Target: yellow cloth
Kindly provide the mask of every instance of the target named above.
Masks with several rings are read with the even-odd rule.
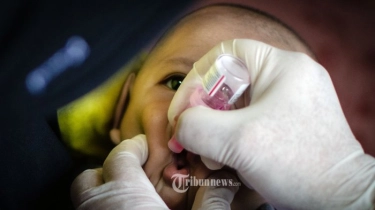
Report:
[[[58,110],[58,121],[61,133],[62,140],[67,146],[71,148],[74,153],[104,159],[113,146],[113,144],[109,137],[109,131],[112,127],[112,120],[117,101],[122,89],[122,87],[127,76],[131,72],[135,72],[139,70],[145,57],[145,53],[142,53],[136,57],[128,64],[123,67],[115,74],[108,79],[101,85],[85,95],[63,107]]]

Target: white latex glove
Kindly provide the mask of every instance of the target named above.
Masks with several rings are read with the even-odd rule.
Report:
[[[177,139],[185,149],[236,169],[242,181],[256,190],[278,209],[374,209],[375,195],[375,159],[365,154],[361,146],[352,133],[343,113],[329,75],[323,67],[304,54],[281,50],[260,42],[249,40],[230,40],[219,44],[199,60],[187,76],[175,95],[168,113],[170,123],[175,126]],[[201,79],[219,54],[234,54],[246,63],[251,76],[250,104],[241,109],[228,111],[219,111],[203,107],[195,107],[185,110],[189,102],[188,98],[197,86],[201,84]]]
[[[92,169],[82,172],[74,181],[71,188],[71,195],[73,203],[76,209],[82,210],[103,209],[156,209],[168,209],[168,208],[156,191],[144,172],[142,166],[147,159],[148,155],[147,141],[145,135],[138,135],[131,139],[123,141],[111,151],[104,163],[103,169]],[[234,196],[239,187],[202,187],[198,192],[196,196],[197,202],[194,203],[195,208],[208,209],[219,209],[216,207],[227,207],[232,201]],[[230,176],[225,172],[221,172],[214,177],[225,177]]]
[[[234,196],[240,188],[237,186],[201,186],[198,190],[195,198],[192,210],[211,210],[224,209],[226,210],[231,208],[230,205],[233,200]],[[224,171],[219,171],[212,174],[208,179],[222,180],[223,179],[230,179],[236,181],[237,179],[236,177],[228,172]]]

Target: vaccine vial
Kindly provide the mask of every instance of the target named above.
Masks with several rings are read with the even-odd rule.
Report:
[[[213,109],[220,110],[229,110],[250,84],[250,78],[249,73],[246,66],[243,61],[236,57],[232,55],[226,54],[221,54],[216,60],[209,70],[204,76],[202,82],[202,86],[197,88],[190,98],[190,106],[194,106],[201,105],[209,107]]]
[[[243,93],[250,84],[250,76],[246,66],[242,60],[232,55],[226,54],[222,54],[217,58],[215,62],[204,76],[202,80],[202,85],[196,89],[190,97],[190,107],[192,107],[200,105],[212,108],[218,110],[229,110],[231,107]],[[176,140],[174,136],[168,143],[169,148],[176,153],[180,153],[184,149]]]

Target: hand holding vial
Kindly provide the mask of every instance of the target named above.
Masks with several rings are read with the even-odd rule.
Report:
[[[232,55],[223,54],[219,56],[202,79],[202,85],[197,87],[190,97],[190,103],[188,107],[203,106],[218,110],[229,110],[250,84],[250,80],[249,73],[244,63],[238,58]],[[174,152],[179,153],[184,149],[173,137],[168,144],[170,149]],[[217,166],[210,166],[211,169],[217,169],[221,168],[221,165]]]
[[[365,154],[361,146],[354,136],[345,118],[329,75],[325,69],[305,54],[281,50],[261,42],[250,40],[229,40],[218,45],[199,60],[187,76],[177,92],[170,106],[168,115],[170,123],[175,127],[175,138],[186,149],[201,156],[234,168],[241,179],[246,185],[250,185],[278,209],[369,209],[374,208],[375,192],[375,159]],[[191,102],[186,100],[193,94],[202,83],[206,74],[218,56],[224,54],[234,55],[245,63],[251,80],[251,88],[248,93],[240,98],[251,97],[251,102],[236,110],[222,111],[200,106],[188,108]]]

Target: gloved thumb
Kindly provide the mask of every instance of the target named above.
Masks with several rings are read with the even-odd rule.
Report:
[[[139,176],[139,174],[144,174],[143,170],[141,166],[144,164],[147,159],[148,155],[148,151],[147,142],[145,135],[141,134],[129,139],[123,141],[112,150],[106,159],[103,165],[103,177],[105,182],[112,181],[128,180],[134,178],[133,175]],[[130,168],[135,171],[138,171],[138,173],[129,173]]]
[[[239,188],[239,186],[233,185],[237,180],[235,176],[226,171],[220,171],[213,174],[208,178],[211,182],[209,183],[216,183],[209,186],[203,186],[198,189],[192,209],[194,210],[201,209],[207,210],[214,209],[230,209],[230,205],[233,199]]]
[[[244,155],[239,152],[234,151],[240,151],[241,142],[239,138],[242,134],[233,132],[240,130],[241,123],[241,118],[237,116],[241,113],[241,109],[228,111],[220,111],[201,106],[188,109],[180,115],[176,128],[176,139],[185,149],[201,156],[203,161],[209,169],[215,169],[220,168],[219,163],[224,164],[236,169],[239,167],[240,162],[246,161],[243,157]]]

